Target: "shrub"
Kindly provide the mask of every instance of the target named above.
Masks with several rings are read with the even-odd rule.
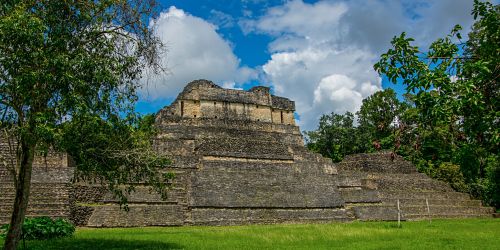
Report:
[[[489,174],[488,172],[489,176],[490,184],[488,188],[488,190],[490,201],[490,205],[492,205],[496,207],[496,208],[500,208],[500,166],[497,164],[496,166],[491,168]]]
[[[464,178],[460,169],[460,166],[449,162],[444,162],[439,165],[434,167],[431,171],[431,175],[433,178],[447,182],[456,190],[461,192],[465,192],[469,191]]]
[[[72,236],[75,231],[75,226],[71,223],[66,220],[62,219],[56,219],[54,220],[48,217],[39,217],[35,218],[29,218],[25,219],[22,229],[22,238],[28,240],[43,240],[55,238],[66,237]],[[5,238],[8,230],[9,225],[5,225],[0,228],[0,237]]]
[[[484,178],[479,178],[474,182],[469,184],[469,193],[475,198],[483,200],[485,204],[489,205],[491,204],[488,187],[490,186],[489,180]]]
[[[433,169],[435,168],[433,163],[432,161],[428,161],[424,159],[415,159],[417,160],[413,160],[413,162],[420,173],[425,173],[425,174],[434,178],[434,177],[432,174]]]
[[[395,136],[392,134],[388,136],[381,139],[380,142],[382,149],[392,149],[394,146]]]

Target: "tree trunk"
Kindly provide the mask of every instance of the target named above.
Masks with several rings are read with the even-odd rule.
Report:
[[[34,143],[27,142],[27,140],[21,139],[21,156],[19,160],[20,166],[17,184],[15,187],[16,193],[12,215],[9,230],[5,241],[4,248],[6,250],[16,250],[19,242],[21,238],[22,228],[27,209],[30,190],[31,182],[32,167],[35,151],[35,147]]]

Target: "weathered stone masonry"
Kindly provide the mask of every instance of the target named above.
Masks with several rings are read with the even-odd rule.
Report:
[[[33,164],[32,181],[30,192],[30,199],[28,206],[27,216],[30,217],[43,215],[54,217],[69,218],[72,204],[70,197],[72,187],[71,180],[73,176],[73,168],[69,167],[70,161],[67,154],[51,152],[45,157],[38,155],[36,156]],[[0,224],[9,223],[15,196],[15,190],[13,184],[13,180],[9,172],[2,163],[0,167]],[[5,138],[0,138],[0,158],[6,162],[13,162],[13,155],[9,153],[9,145]]]
[[[162,200],[146,186],[139,186],[129,198],[129,212],[121,211],[116,201],[104,188],[83,183],[73,184],[69,208],[59,215],[71,218],[76,224],[94,227],[190,225],[223,225],[257,223],[346,221],[355,219],[366,220],[392,220],[397,218],[396,200],[400,200],[404,219],[416,219],[427,218],[426,198],[430,205],[431,217],[466,217],[491,216],[492,208],[482,207],[479,201],[470,199],[468,195],[455,192],[446,184],[416,172],[415,167],[398,156],[393,162],[387,153],[352,155],[339,164],[332,164],[330,160],[305,150],[301,133],[294,120],[294,102],[288,99],[271,95],[268,87],[254,87],[248,91],[224,89],[207,80],[197,80],[188,84],[173,103],[157,112],[156,125],[160,132],[155,139],[154,147],[160,153],[167,154],[174,161],[169,170],[177,174],[167,200]],[[67,172],[72,173],[71,168],[66,166]],[[36,194],[32,202],[38,203]],[[44,214],[45,210],[40,210],[38,214]]]

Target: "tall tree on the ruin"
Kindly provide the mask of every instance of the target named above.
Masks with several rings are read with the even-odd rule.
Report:
[[[355,142],[356,142],[354,122],[354,115],[347,111],[344,115],[332,113],[328,115],[323,115],[320,119],[318,128],[314,131],[306,131],[307,139],[306,146],[313,151],[322,154],[323,156],[331,158],[334,162],[338,162],[342,160],[345,155],[359,152]]]
[[[360,111],[357,112],[359,126],[359,130],[366,131],[365,135],[371,137],[366,140],[374,140],[379,142],[385,139],[389,140],[389,145],[393,146],[393,134],[395,130],[395,127],[398,122],[403,111],[403,103],[398,100],[393,89],[389,88],[375,93],[364,99]]]
[[[133,120],[133,104],[137,99],[136,93],[144,68],[160,69],[158,59],[162,44],[154,35],[148,20],[156,15],[156,0],[64,1],[40,0],[21,0],[17,1],[3,1],[0,5],[0,114],[2,130],[15,146],[15,165],[9,168],[14,177],[16,194],[11,222],[4,249],[16,249],[27,208],[33,160],[36,152],[46,150],[55,143],[81,160],[90,155],[96,158],[94,162],[77,161],[78,170],[109,183],[119,197],[123,193],[117,188],[121,184],[131,180],[146,179],[152,182],[162,180],[153,170],[164,163],[160,158],[144,155],[142,150],[129,151],[127,155],[121,155],[124,146],[139,147],[145,145],[133,135],[141,128],[131,126]],[[99,154],[107,147],[107,155]]]
[[[406,87],[408,93],[413,93],[415,105],[418,110],[418,125],[425,131],[433,131],[440,130],[446,134],[444,142],[453,152],[451,159],[460,164],[465,177],[473,184],[489,183],[489,187],[490,199],[496,206],[500,206],[500,182],[497,177],[500,173],[499,159],[500,137],[500,88],[499,84],[500,74],[500,6],[475,0],[472,14],[476,20],[467,41],[463,41],[460,33],[461,27],[457,25],[452,30],[451,34],[432,43],[427,51],[422,51],[412,44],[413,38],[407,38],[405,33],[393,38],[392,43],[393,47],[381,56],[381,60],[375,64],[375,68],[378,72],[387,76],[389,80],[395,83],[401,81]]]

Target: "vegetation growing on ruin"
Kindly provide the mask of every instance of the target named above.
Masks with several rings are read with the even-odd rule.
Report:
[[[438,179],[449,182],[457,191],[467,191],[491,205],[500,207],[500,129],[499,117],[500,111],[500,88],[498,84],[500,76],[500,6],[495,6],[490,3],[475,1],[472,13],[476,21],[466,41],[462,40],[459,26],[454,27],[449,36],[435,40],[427,50],[422,50],[412,44],[413,40],[404,33],[394,38],[391,43],[393,47],[387,51],[375,65],[377,71],[394,83],[403,83],[407,91],[404,101],[398,100],[394,91],[390,89],[380,91],[365,99],[357,115],[357,127],[352,113],[322,115],[318,130],[307,132],[309,148],[339,162],[346,154],[370,152],[378,150],[392,150],[412,161],[420,171]]]
[[[486,249],[497,249],[500,236],[500,224],[497,220],[485,219],[468,219],[464,220],[440,220],[412,222],[403,222],[402,228],[397,228],[397,222],[364,222],[321,224],[265,225],[210,227],[199,227],[133,228],[97,229],[87,228],[78,228],[74,237],[45,241],[27,241],[27,248],[32,249],[99,249]]]
[[[407,91],[403,101],[397,99],[395,92],[389,89],[375,93],[364,100],[360,111],[356,113],[357,125],[353,114],[327,114],[320,118],[318,130],[306,132],[308,139],[307,147],[336,161],[340,161],[346,154],[369,152],[380,150],[391,150],[411,160],[419,170],[435,178],[449,182],[457,191],[467,191],[491,205],[500,207],[500,102],[500,6],[485,2],[475,1],[472,12],[475,22],[467,40],[463,40],[460,26],[455,26],[449,35],[432,43],[428,49],[423,50],[412,44],[414,40],[403,33],[391,41],[392,46],[374,66],[377,71],[394,83],[403,83]]]

